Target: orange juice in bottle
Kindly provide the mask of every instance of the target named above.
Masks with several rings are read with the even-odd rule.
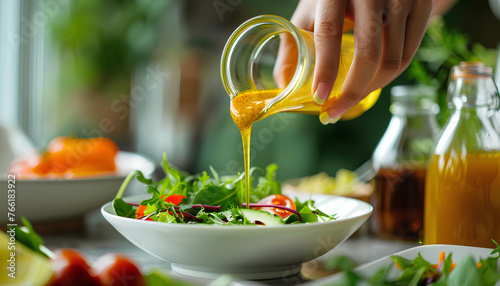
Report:
[[[253,18],[247,21],[235,30],[227,42],[222,56],[221,67],[221,73],[223,84],[231,100],[230,110],[233,120],[241,131],[245,158],[245,175],[249,172],[250,164],[249,160],[251,127],[254,122],[279,112],[292,112],[319,115],[322,106],[315,102],[311,93],[314,68],[315,64],[315,51],[313,34],[298,28],[285,19],[277,16],[266,15]],[[338,74],[330,98],[338,96],[353,60],[354,46],[354,36],[345,33],[342,40]],[[278,84],[273,76],[274,66],[278,57],[280,42],[289,44],[287,51],[296,58],[281,75],[284,79],[284,83]],[[377,100],[381,92],[377,89],[344,114],[343,119],[351,119],[357,117],[372,106]],[[249,181],[246,175],[247,203],[249,194]]]
[[[499,102],[498,92],[492,78],[492,70],[481,63],[463,63],[453,68],[448,92],[450,105],[454,109],[445,126],[430,158],[426,180],[424,222],[424,244],[454,244],[494,248],[491,239],[500,241],[500,144],[499,125],[495,118]]]

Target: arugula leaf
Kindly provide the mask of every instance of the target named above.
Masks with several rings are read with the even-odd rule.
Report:
[[[213,175],[216,182],[216,184],[219,184],[217,185],[221,184],[221,181],[219,176],[216,170],[211,166],[208,167],[210,168],[212,175]]]
[[[461,260],[448,277],[448,285],[461,285],[465,286],[469,285],[471,286],[482,285],[479,271],[474,260],[471,256],[467,256]]]
[[[496,284],[496,282],[500,280],[500,273],[497,271],[498,257],[491,257],[491,256],[485,259],[480,259],[480,263],[481,267],[479,268],[478,269],[481,279],[481,285],[489,286],[490,285],[492,286]]]
[[[313,210],[310,209],[309,206],[304,206],[299,212],[301,215],[303,222],[304,223],[313,223],[318,221],[318,217],[314,212],[313,214]]]
[[[296,209],[301,209],[309,205],[309,203],[314,204],[314,201],[313,200],[309,200],[304,202],[298,201],[300,200],[296,198],[295,201]]]
[[[313,205],[313,201],[309,200],[307,202],[307,207],[312,210],[312,212],[324,221],[329,221],[334,220],[336,219],[336,215],[329,215],[323,212],[317,208]]]
[[[196,193],[193,198],[192,204],[196,204],[213,205],[213,206],[220,205],[222,211],[228,209],[230,205],[235,203],[237,193],[237,189],[228,189],[224,186],[217,186],[212,183],[210,183]]]
[[[134,207],[128,204],[120,198],[116,198],[113,202],[113,208],[115,212],[115,214],[119,216],[131,218],[135,218],[135,211]]]
[[[150,179],[146,179],[142,172],[138,170],[136,170],[131,172],[130,172],[128,176],[126,177],[124,181],[121,185],[115,197],[116,199],[121,198],[122,195],[130,181],[135,177],[137,177],[137,180],[140,181],[140,182],[148,185],[153,184],[153,181]]]
[[[390,266],[384,267],[383,267],[375,272],[375,273],[369,281],[371,286],[384,286],[388,285],[387,280],[388,274],[392,267],[392,264],[388,265]]]
[[[404,270],[413,266],[413,261],[407,259],[403,257],[396,255],[391,255],[390,258],[398,265],[401,270]]]
[[[279,167],[275,164],[271,164],[266,167],[266,172],[265,177],[260,177],[259,182],[255,190],[254,189],[251,196],[252,198],[251,202],[257,202],[263,198],[273,194],[281,194],[281,182],[276,181],[276,172]]]
[[[404,285],[418,285],[421,279],[428,278],[438,272],[431,266],[431,264],[424,259],[419,252],[417,257],[412,260],[409,260],[403,257],[395,255],[392,255],[391,258],[399,267],[403,271],[397,279],[398,283],[402,283]]]
[[[325,268],[330,269],[338,269],[344,272],[343,280],[341,285],[350,285],[355,286],[359,282],[363,280],[359,275],[354,272],[354,268],[356,265],[348,258],[344,256],[337,256],[328,260],[325,264]]]
[[[201,178],[200,176],[199,178],[198,176],[198,179],[201,184],[201,188],[204,188],[207,183],[208,182],[210,178],[205,170],[204,172],[203,170]]]
[[[21,218],[23,226],[19,226],[15,227],[15,236],[17,241],[21,243],[28,248],[41,255],[50,258],[55,258],[55,254],[43,245],[43,241],[41,237],[36,233],[31,224],[25,217]]]
[[[427,270],[423,267],[419,268],[418,268],[417,272],[416,272],[411,280],[407,285],[410,286],[415,286],[419,285],[420,282],[422,278],[423,278],[426,271]]]
[[[133,178],[135,177],[141,182],[148,185],[154,182],[150,179],[146,179],[141,171],[135,170],[130,173],[125,179],[118,191],[113,202],[113,208],[116,215],[125,217],[134,218],[135,216],[135,208],[128,204],[121,198],[126,187]]]
[[[445,259],[443,262],[442,268],[441,270],[445,276],[448,276],[450,273],[452,265],[452,254],[450,253]]]
[[[492,242],[496,245],[496,249],[495,249],[489,254],[492,255],[496,253],[498,253],[499,254],[499,258],[500,256],[500,246],[496,241],[492,239]]]

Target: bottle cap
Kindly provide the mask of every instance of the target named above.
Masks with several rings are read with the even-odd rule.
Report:
[[[456,66],[453,67],[452,72],[452,78],[463,77],[489,76],[492,76],[493,71],[491,67],[484,65],[484,63],[480,62],[460,62],[460,64]]]

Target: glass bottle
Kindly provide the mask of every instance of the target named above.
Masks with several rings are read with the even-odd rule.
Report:
[[[223,51],[221,63],[221,74],[223,85],[231,100],[241,94],[248,92],[263,91],[267,94],[264,107],[255,121],[279,112],[294,112],[319,115],[322,107],[315,102],[311,93],[315,62],[315,50],[313,33],[298,28],[287,20],[278,16],[270,15],[262,15],[250,19],[238,27],[229,38]],[[338,74],[332,90],[331,96],[338,95],[352,63],[354,50],[354,38],[352,34],[343,34]],[[381,92],[377,89],[344,114],[343,119],[350,119],[358,116],[371,107],[377,100]],[[279,76],[281,80],[276,80],[276,74],[275,65],[281,54],[289,54],[288,60],[284,61],[287,68],[282,70]]]
[[[376,148],[373,155],[373,166],[377,173],[373,181],[375,189],[372,201],[374,208],[374,213],[371,219],[372,229],[377,236],[393,239],[395,238],[414,241],[418,241],[422,237],[423,223],[424,189],[427,161],[439,131],[439,127],[436,118],[439,108],[436,102],[436,94],[434,89],[426,86],[396,86],[391,89],[391,96],[392,104],[390,108],[392,115],[388,128]]]
[[[455,244],[494,248],[491,239],[500,240],[500,142],[499,127],[496,116],[499,105],[499,95],[492,76],[492,68],[476,62],[466,62],[454,67],[451,72],[448,94],[448,102],[452,112],[435,146],[429,164],[429,169],[426,181],[424,233],[424,244]]]

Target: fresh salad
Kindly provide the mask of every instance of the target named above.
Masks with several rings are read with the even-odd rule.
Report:
[[[251,180],[256,186],[250,188],[250,203],[246,203],[246,193],[244,174],[236,176],[221,176],[211,167],[211,177],[205,171],[198,175],[189,175],[169,166],[164,154],[162,167],[166,175],[164,179],[157,182],[148,179],[139,171],[132,172],[125,180],[119,190],[113,202],[113,207],[116,215],[139,220],[149,220],[168,223],[196,224],[239,225],[273,225],[307,223],[321,222],[335,220],[335,215],[326,214],[314,206],[314,201],[310,200],[303,202],[289,198],[281,193],[281,183],[275,180],[277,168],[276,164],[269,165],[265,170],[254,168],[250,169]],[[127,185],[134,177],[145,185],[147,192],[152,196],[139,204],[123,201],[122,195]],[[262,174],[259,178],[256,174]]]
[[[342,256],[335,257],[326,263],[326,268],[336,268],[344,271],[343,281],[341,285],[379,285],[410,286],[425,285],[446,286],[451,285],[474,286],[478,285],[485,286],[491,286],[500,285],[500,272],[498,269],[498,264],[500,256],[500,246],[496,241],[492,240],[496,247],[490,254],[490,256],[476,260],[472,256],[468,256],[462,259],[458,263],[454,263],[452,257],[452,253],[446,254],[444,251],[439,254],[438,264],[433,264],[426,260],[419,254],[412,260],[396,255],[392,255],[391,258],[394,263],[380,269],[371,277],[364,277],[358,274],[355,270],[355,264],[346,257]],[[397,267],[400,271],[399,276],[395,279],[389,278],[389,273],[392,267]]]

